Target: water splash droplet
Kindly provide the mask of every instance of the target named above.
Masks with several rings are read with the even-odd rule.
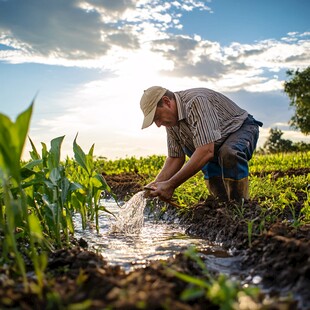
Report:
[[[125,204],[120,211],[114,223],[111,222],[110,233],[123,233],[127,234],[134,233],[139,233],[144,223],[144,211],[146,204],[146,199],[144,196],[144,190],[137,193],[127,202]]]

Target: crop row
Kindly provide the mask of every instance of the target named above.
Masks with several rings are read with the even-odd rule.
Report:
[[[61,160],[61,147],[64,137],[58,137],[52,140],[49,148],[45,143],[41,143],[42,148],[40,153],[31,140],[32,149],[30,153],[31,159],[25,163],[20,159],[27,135],[32,112],[32,104],[27,110],[19,115],[14,123],[6,116],[0,113],[0,130],[2,134],[0,142],[0,265],[8,264],[14,267],[15,272],[22,276],[25,288],[29,286],[26,271],[26,263],[31,260],[37,279],[37,285],[32,284],[31,289],[41,295],[44,279],[44,271],[47,265],[48,252],[54,249],[70,246],[70,240],[74,235],[73,214],[80,213],[84,229],[87,221],[93,221],[99,231],[98,215],[100,211],[109,212],[99,202],[103,191],[113,195],[102,174],[137,173],[144,176],[146,183],[152,180],[160,170],[165,160],[164,156],[151,156],[143,158],[132,157],[113,161],[94,157],[94,144],[86,154],[77,143],[77,136],[73,142],[74,159]],[[301,153],[266,155],[255,155],[250,164],[251,175],[250,184],[250,197],[261,205],[262,212],[273,209],[275,216],[287,209],[291,213],[292,225],[296,227],[310,222],[310,196],[309,191],[310,175],[307,169],[310,165],[310,152]],[[201,172],[176,189],[174,198],[185,210],[192,205],[207,198],[208,194]],[[235,211],[242,217],[242,206],[238,206]],[[252,227],[249,222],[249,240]],[[264,221],[275,219],[265,217]],[[300,171],[296,176],[293,171]],[[300,173],[304,169],[305,173]]]

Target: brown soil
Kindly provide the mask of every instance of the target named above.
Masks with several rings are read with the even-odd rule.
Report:
[[[84,303],[85,307],[76,309],[219,309],[218,306],[201,297],[190,301],[181,301],[180,294],[189,285],[178,279],[167,271],[168,267],[196,277],[202,277],[201,269],[195,263],[181,254],[164,262],[154,262],[144,269],[139,269],[127,274],[119,268],[110,266],[99,256],[87,250],[85,242],[81,240],[70,249],[56,251],[50,255],[46,275],[46,284],[41,300],[36,294],[24,292],[18,279],[13,281],[5,269],[0,270],[0,309],[65,309],[73,303]],[[259,203],[251,200],[245,204],[241,213],[233,203],[219,203],[211,198],[192,207],[182,214],[173,206],[168,207],[168,219],[180,218],[180,224],[186,224],[188,233],[222,243],[224,248],[233,249],[234,254],[242,256],[242,265],[241,278],[258,275],[262,278],[263,293],[256,302],[256,309],[310,309],[310,225],[294,228],[289,223],[291,214],[289,210],[280,215],[272,213],[263,215],[279,219],[268,226],[263,224]],[[126,199],[142,189],[144,178],[137,174],[125,174],[104,177],[119,199]],[[254,223],[251,241],[248,237],[248,224],[250,220]],[[293,170],[288,173],[309,173],[309,170]],[[296,202],[295,209],[298,215],[301,206]],[[296,193],[304,201],[305,192]],[[287,298],[291,293],[293,298]]]

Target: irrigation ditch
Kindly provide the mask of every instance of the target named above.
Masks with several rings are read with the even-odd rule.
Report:
[[[28,293],[21,289],[21,284],[16,279],[12,280],[4,266],[1,271],[0,309],[177,309],[232,309],[229,303],[220,306],[204,294],[203,282],[190,283],[190,279],[204,279],[205,275],[198,261],[189,255],[179,254],[164,261],[153,261],[144,268],[138,268],[129,273],[117,266],[110,266],[99,254],[89,250],[87,242],[83,239],[73,239],[71,248],[55,251],[50,254],[46,274],[45,288],[41,296],[32,292]],[[259,202],[250,200],[240,208],[232,203],[220,203],[212,199],[207,199],[182,211],[172,206],[159,204],[155,206],[163,219],[167,222],[174,222],[177,218],[180,225],[186,225],[188,234],[209,240],[219,244],[238,258],[239,280],[260,288],[260,293],[254,298],[240,296],[236,309],[310,309],[310,224],[295,228],[290,225],[292,218],[291,212],[282,212],[280,218],[267,225],[260,232],[261,215]],[[120,200],[127,199],[143,188],[143,178],[137,173],[126,173],[117,175],[105,175],[106,181]],[[191,287],[191,298],[180,298],[183,292]],[[177,274],[188,275],[188,282],[177,276]],[[28,270],[28,277],[34,277],[33,270]],[[300,207],[297,202],[295,208],[297,213]],[[249,223],[254,224],[249,234]],[[310,173],[307,169],[297,173]],[[302,192],[296,195],[306,195]],[[161,211],[164,205],[165,212]]]
[[[261,209],[257,201],[248,201],[241,209],[233,203],[220,203],[212,199],[208,199],[189,208],[183,213],[171,205],[162,215],[166,221],[174,222],[177,217],[181,225],[186,225],[188,234],[209,240],[220,244],[224,249],[232,251],[233,255],[241,257],[241,262],[239,278],[253,283],[253,279],[260,279],[258,286],[268,300],[257,304],[257,308],[270,309],[310,309],[310,225],[304,225],[300,227],[294,227],[290,225],[293,219],[290,210],[284,210],[270,226],[265,225],[263,231],[259,231],[259,223],[264,220],[261,216]],[[137,174],[121,174],[123,175],[108,176],[107,181],[122,200],[142,189],[141,184],[142,178]],[[286,176],[293,175],[300,175],[309,173],[310,169],[292,169],[286,172]],[[248,227],[250,222],[257,223],[256,229],[249,235]],[[306,192],[294,193],[300,196],[299,201],[305,201]],[[281,171],[274,171],[273,175],[276,179],[284,175]],[[175,261],[176,265],[185,258],[181,254]],[[294,207],[297,214],[301,207],[297,202]],[[188,274],[195,274],[195,268],[191,267]],[[206,305],[202,304],[197,308],[205,309]],[[271,211],[270,216],[276,216]],[[269,214],[263,214],[264,218]],[[154,267],[150,266],[150,271]]]

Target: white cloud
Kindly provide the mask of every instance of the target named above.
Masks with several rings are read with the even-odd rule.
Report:
[[[281,39],[258,41],[251,44],[243,44],[236,42],[224,47],[217,42],[208,40],[200,35],[176,35],[182,27],[182,15],[195,10],[203,10],[212,14],[212,9],[207,5],[207,1],[189,0],[176,1],[142,0],[103,1],[87,0],[83,1],[63,0],[61,9],[51,0],[33,0],[19,2],[13,0],[0,2],[0,44],[4,44],[8,49],[0,51],[0,61],[14,63],[31,63],[88,68],[98,68],[113,73],[112,77],[88,83],[64,97],[56,99],[66,103],[63,115],[41,119],[30,131],[36,142],[49,141],[57,135],[66,135],[64,147],[68,153],[72,148],[72,142],[77,131],[82,144],[90,147],[92,143],[96,144],[97,154],[110,157],[123,156],[131,150],[138,156],[152,153],[154,144],[160,153],[165,153],[165,133],[157,128],[151,128],[141,132],[142,115],[138,103],[143,89],[155,84],[160,84],[172,90],[178,90],[196,86],[204,86],[227,92],[237,92],[241,90],[251,92],[269,92],[281,90],[283,86],[280,76],[273,73],[289,69],[303,69],[309,65],[310,33],[291,32]],[[263,128],[262,137],[266,136],[268,129]],[[18,12],[22,13],[19,19],[13,18]]]
[[[274,78],[262,83],[261,82],[255,83],[257,84],[253,83],[251,85],[247,86],[244,87],[245,90],[252,92],[268,92],[276,90],[283,90],[283,83],[276,78]]]
[[[289,130],[282,130],[283,132],[283,139],[288,139],[293,141],[294,142],[299,142],[304,141],[302,142],[310,143],[310,137],[303,134],[297,131]]]
[[[269,73],[282,70],[302,68],[309,66],[308,57],[310,48],[309,33],[290,32],[281,40],[269,40],[259,41],[252,44],[243,44],[235,42],[223,48],[218,42],[212,42],[197,35],[192,36],[171,34],[169,30],[182,28],[180,21],[181,15],[194,10],[212,11],[205,1],[189,0],[168,2],[156,0],[148,1],[142,0],[138,1],[124,0],[118,2],[85,0],[78,2],[71,0],[63,1],[61,6],[44,1],[31,0],[19,6],[13,1],[1,2],[0,25],[2,32],[0,43],[13,48],[6,50],[0,50],[0,59],[12,63],[29,62],[54,65],[100,68],[120,74],[129,70],[136,70],[137,66],[156,66],[158,71],[164,72],[171,76],[196,79],[234,91],[245,89],[249,91],[270,91],[280,89],[282,81]],[[22,14],[16,23],[7,16],[19,13],[12,9],[22,10],[34,17],[30,23],[28,14]],[[140,65],[136,58],[140,57]]]

